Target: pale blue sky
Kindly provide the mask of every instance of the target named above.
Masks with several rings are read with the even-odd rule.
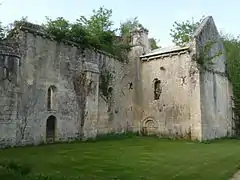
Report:
[[[2,4],[0,7],[0,19],[5,25],[12,22],[17,19],[19,19],[23,16],[28,16],[28,20],[35,23],[40,23],[44,21],[46,16],[53,18],[61,16],[71,21],[73,21],[81,15],[89,16],[94,8],[96,9],[103,5],[107,8],[111,8],[113,11],[113,15],[112,19],[117,27],[121,21],[128,18],[138,16],[140,21],[149,31],[149,36],[159,39],[162,46],[166,46],[171,45],[171,38],[169,34],[172,25],[175,20],[184,20],[193,18],[198,19],[202,17],[202,15],[212,15],[218,28],[218,29],[235,35],[238,35],[240,31],[240,25],[239,21],[240,17],[240,0],[230,0],[228,1],[220,0],[145,0],[0,0]]]

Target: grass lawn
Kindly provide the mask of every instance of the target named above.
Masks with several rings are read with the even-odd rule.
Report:
[[[87,142],[81,142],[69,144],[59,144],[36,147],[17,148],[0,150],[0,160],[11,160],[25,164],[30,165],[32,169],[31,173],[42,173],[49,176],[58,177],[64,176],[71,177],[78,177],[83,180],[92,179],[100,180],[105,179],[138,180],[136,179],[167,180],[173,179],[184,180],[227,180],[236,172],[240,164],[240,140],[221,140],[215,141],[209,144],[205,144],[193,142],[166,140],[148,137],[136,137],[128,139]]]

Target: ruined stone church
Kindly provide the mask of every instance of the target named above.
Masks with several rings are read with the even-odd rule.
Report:
[[[98,135],[112,133],[135,132],[140,134],[182,138],[200,141],[233,135],[234,124],[232,118],[232,103],[231,98],[232,94],[231,85],[226,75],[226,59],[224,54],[217,56],[213,59],[214,64],[209,68],[199,66],[197,59],[200,55],[201,48],[209,41],[215,42],[206,56],[212,56],[218,51],[225,51],[212,16],[204,19],[196,31],[192,40],[183,47],[176,46],[158,49],[151,51],[149,47],[148,31],[142,28],[132,32],[132,41],[133,47],[126,62],[120,62],[115,57],[103,52],[89,49],[83,49],[73,42],[65,41],[56,41],[40,26],[28,23],[23,24],[14,30],[11,38],[18,42],[18,47],[8,43],[2,42],[0,46],[0,147],[33,144],[38,144],[50,141],[66,141],[77,138],[87,139],[94,138]]]

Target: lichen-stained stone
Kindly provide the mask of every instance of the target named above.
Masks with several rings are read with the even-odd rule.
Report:
[[[23,24],[15,33],[11,40],[12,45],[0,46],[0,147],[15,146],[22,146],[28,144],[38,144],[46,142],[94,138],[98,135],[110,133],[119,133],[131,131],[149,135],[165,136],[179,138],[203,140],[226,136],[233,134],[232,107],[231,97],[232,92],[230,83],[225,75],[225,55],[215,56],[213,68],[209,69],[200,67],[198,63],[198,58],[202,47],[209,41],[214,41],[208,54],[213,55],[219,51],[223,51],[223,46],[212,17],[207,17],[198,28],[192,41],[184,47],[169,47],[150,51],[149,47],[148,32],[145,28],[132,32],[132,41],[133,47],[128,56],[128,60],[121,62],[115,57],[104,52],[90,49],[81,49],[76,43],[67,41],[56,41],[39,26],[29,23]]]

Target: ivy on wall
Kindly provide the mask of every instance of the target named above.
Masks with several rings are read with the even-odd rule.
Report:
[[[206,42],[203,46],[199,48],[199,53],[197,59],[196,59],[198,64],[202,67],[208,70],[209,71],[213,71],[212,67],[214,64],[214,59],[222,55],[224,51],[220,50],[212,55],[211,52],[211,50],[216,43],[218,43],[219,42],[210,40]]]
[[[218,52],[212,56],[208,56],[209,52],[212,47],[216,42],[208,42],[205,47],[203,47],[200,51],[199,57],[196,59],[199,65],[203,66],[206,69],[212,71],[213,59],[218,56],[224,53],[227,59],[226,65],[227,69],[222,75],[227,75],[232,84],[233,91],[233,95],[234,109],[233,107],[234,115],[235,129],[236,135],[240,136],[240,60],[239,62],[240,56],[240,37],[238,36],[237,38],[228,34],[220,34],[224,47],[224,52]],[[174,22],[173,27],[170,34],[172,37],[174,43],[181,46],[182,45],[190,40],[193,34],[203,19],[196,21],[190,21],[188,20],[184,22]]]
[[[240,136],[240,60],[239,62],[240,56],[240,41],[239,37],[237,38],[228,35],[224,35],[223,38],[224,46],[226,51],[227,61],[227,68],[228,76],[231,82],[232,82],[233,94],[233,99],[234,105],[233,109],[234,113],[235,129],[236,135]]]
[[[108,97],[108,89],[113,79],[113,76],[111,72],[107,70],[103,70],[105,71],[101,72],[100,77],[100,81],[99,88],[102,93],[105,97]]]

